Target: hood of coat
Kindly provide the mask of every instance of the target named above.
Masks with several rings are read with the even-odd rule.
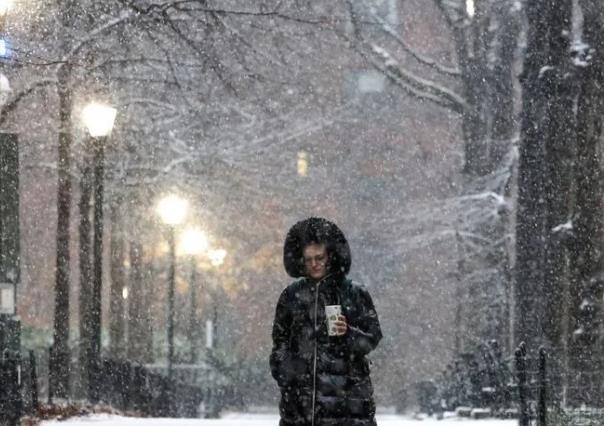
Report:
[[[284,266],[287,273],[292,277],[297,278],[305,276],[305,271],[303,257],[303,248],[312,243],[324,244],[330,257],[328,269],[327,273],[337,275],[347,275],[351,266],[351,254],[349,245],[342,231],[333,223],[324,218],[312,217],[301,221],[292,226],[287,234],[284,245]]]

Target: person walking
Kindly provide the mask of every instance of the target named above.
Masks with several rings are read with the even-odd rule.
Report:
[[[273,344],[270,360],[271,373],[280,388],[280,426],[375,426],[375,406],[367,354],[375,349],[382,337],[379,321],[373,302],[367,289],[347,278],[351,263],[350,247],[342,231],[333,223],[323,218],[312,217],[297,223],[289,230],[284,243],[284,264],[286,272],[292,277],[299,278],[282,292],[277,303],[272,333]],[[336,313],[328,322],[326,307]]]

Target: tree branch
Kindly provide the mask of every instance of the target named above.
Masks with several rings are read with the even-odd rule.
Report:
[[[53,84],[57,84],[57,79],[43,79],[35,82],[31,85],[25,89],[17,93],[0,111],[0,126],[4,125],[8,117],[8,115],[16,109],[21,101],[37,89]]]
[[[408,53],[420,63],[426,65],[435,70],[446,75],[455,76],[460,76],[461,74],[460,70],[456,68],[447,67],[439,64],[433,59],[420,54],[411,47],[407,43],[392,27],[389,23],[377,14],[373,7],[371,11],[373,17],[380,25],[382,31],[396,41],[399,46],[400,46]]]

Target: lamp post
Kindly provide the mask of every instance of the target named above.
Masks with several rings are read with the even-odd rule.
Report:
[[[93,219],[94,236],[93,241],[93,264],[92,287],[90,309],[90,341],[88,363],[88,397],[93,402],[97,402],[99,398],[99,382],[101,335],[101,305],[103,234],[104,227],[103,220],[104,174],[104,150],[107,139],[113,128],[116,115],[116,109],[99,103],[89,103],[82,112],[82,118],[91,138],[94,155],[94,168],[93,197],[94,202]]]
[[[214,371],[211,371],[210,376],[210,388],[207,397],[207,410],[205,416],[207,418],[218,418],[220,409],[222,405],[219,392],[217,393],[218,388],[216,382],[216,376]],[[216,346],[218,334],[217,332],[218,316],[216,292],[214,290],[212,297],[212,319],[206,320],[206,348],[210,350],[214,349]],[[219,268],[223,263],[227,253],[225,249],[214,249],[208,251],[207,256],[211,265],[215,268]]]
[[[171,379],[173,375],[174,347],[174,303],[175,281],[176,256],[175,237],[175,227],[181,224],[185,217],[188,206],[188,202],[177,195],[168,195],[160,200],[157,210],[164,224],[168,225],[169,233],[169,262],[168,285],[168,322],[167,329],[168,351],[167,361],[168,365],[168,378]]]
[[[189,287],[190,301],[189,330],[188,334],[190,342],[190,364],[196,364],[198,360],[198,348],[199,338],[196,310],[197,312],[197,268],[196,266],[197,258],[205,253],[208,248],[208,239],[205,233],[197,228],[189,228],[185,230],[181,236],[180,246],[182,254],[188,257],[190,262],[190,282]]]
[[[212,319],[206,322],[206,347],[210,349],[215,348],[218,335],[217,331],[218,317],[216,302],[216,292],[214,292],[214,296],[212,298],[212,306],[213,312]],[[212,266],[218,268],[222,265],[227,254],[226,250],[222,249],[213,249],[208,252],[208,257]]]

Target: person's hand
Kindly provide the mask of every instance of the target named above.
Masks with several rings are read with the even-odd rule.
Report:
[[[337,336],[342,336],[346,334],[347,330],[347,322],[346,318],[342,315],[339,315],[337,320],[333,322],[333,323],[335,327],[335,331]]]

